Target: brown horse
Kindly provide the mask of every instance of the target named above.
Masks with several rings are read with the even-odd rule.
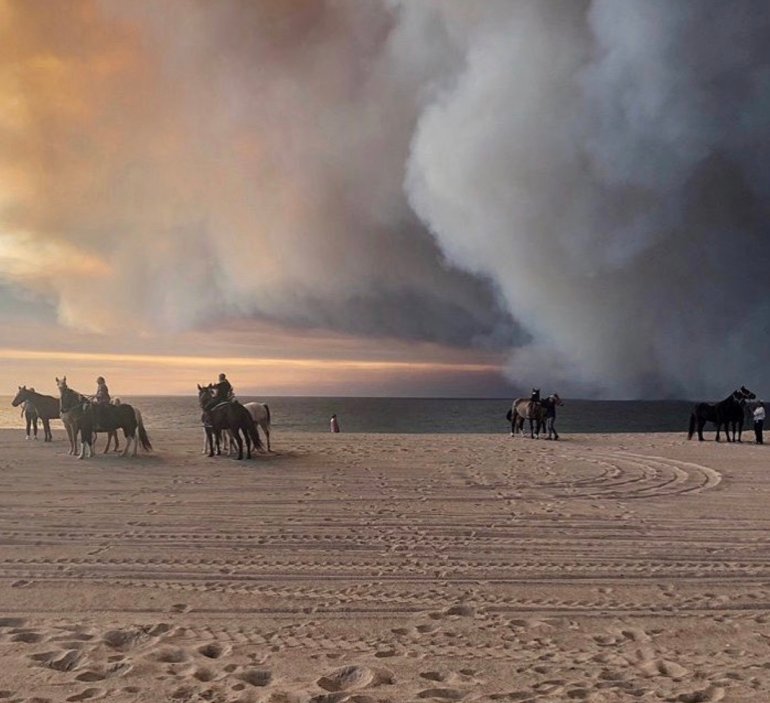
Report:
[[[34,391],[23,386],[19,386],[18,391],[11,403],[12,407],[17,407],[22,403],[26,402],[34,408],[43,425],[45,438],[46,443],[52,441],[52,433],[50,427],[50,419],[60,419],[60,413],[59,400],[54,397],[41,394]]]

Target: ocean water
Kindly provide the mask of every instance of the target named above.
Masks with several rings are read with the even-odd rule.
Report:
[[[329,419],[333,412],[337,414],[342,432],[407,433],[504,433],[511,431],[505,416],[512,402],[508,399],[392,398],[335,397],[268,397],[256,398],[241,396],[241,402],[258,400],[269,404],[275,430],[322,432],[329,431]],[[613,432],[686,432],[693,401],[600,401],[567,399],[564,406],[558,409],[557,426],[560,433]],[[161,429],[195,428],[200,426],[200,413],[196,396],[121,396],[123,402],[133,404],[141,409],[147,427]],[[18,408],[10,407],[11,396],[0,396],[0,428],[24,427]],[[53,427],[61,428],[57,420]]]

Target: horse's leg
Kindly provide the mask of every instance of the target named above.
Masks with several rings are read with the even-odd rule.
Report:
[[[534,422],[532,417],[529,417],[530,435],[533,440],[535,438],[534,429]]]
[[[271,452],[270,435],[270,429],[269,425],[266,420],[262,426],[266,439],[267,452],[269,453]]]
[[[242,430],[246,446],[247,460],[252,458],[251,448],[252,450],[252,443],[247,428],[243,427]]]
[[[71,423],[65,422],[65,427],[70,445],[68,451],[68,455],[75,455],[75,442],[73,438],[73,429]]]
[[[243,442],[241,438],[239,430],[235,429],[233,433],[237,446],[238,450],[238,454],[237,459],[242,461],[243,457]]]

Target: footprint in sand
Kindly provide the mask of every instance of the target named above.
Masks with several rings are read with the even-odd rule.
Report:
[[[466,695],[466,693],[456,689],[448,688],[432,688],[421,691],[417,694],[418,698],[425,699],[434,699],[442,701],[458,701],[463,699]]]
[[[11,641],[16,642],[20,642],[28,644],[35,644],[41,642],[45,637],[41,634],[36,632],[30,631],[22,631],[24,632],[19,632],[11,637]]]
[[[90,700],[94,700],[102,697],[105,695],[105,691],[99,688],[87,688],[80,693],[69,697],[64,700],[71,702]]]
[[[721,687],[712,685],[704,689],[687,693],[680,694],[677,700],[683,703],[710,703],[723,700],[725,695],[725,689]]]
[[[374,671],[365,666],[348,666],[336,670],[318,680],[317,684],[326,691],[334,692],[347,691],[365,687],[371,683],[375,677]]]
[[[61,651],[47,652],[31,655],[31,659],[40,665],[61,672],[67,672],[75,670],[79,666],[83,659],[83,654],[76,650],[70,650],[63,653]]]
[[[238,677],[244,682],[256,687],[263,687],[268,685],[272,680],[272,673],[268,670],[254,669],[243,673]]]
[[[163,649],[154,656],[156,660],[163,663],[183,663],[189,659],[189,654],[183,649]]]
[[[217,659],[228,653],[229,649],[217,643],[209,643],[198,648],[198,653],[210,659]]]

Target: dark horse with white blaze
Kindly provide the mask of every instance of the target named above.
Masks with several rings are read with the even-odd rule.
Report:
[[[93,432],[112,432],[122,428],[126,442],[122,456],[127,456],[133,440],[133,455],[136,456],[139,442],[145,451],[152,451],[152,446],[139,412],[129,404],[111,405],[102,405],[97,410],[87,397],[68,387],[65,378],[55,380],[60,391],[61,415],[63,420],[68,427],[72,448],[70,453],[76,453],[75,448],[76,437],[80,432],[82,444],[80,458],[85,458],[86,453],[93,456]]]
[[[198,385],[198,398],[202,412],[202,419],[206,433],[209,456],[214,456],[214,445],[216,441],[217,454],[220,453],[220,441],[222,430],[230,430],[238,448],[238,460],[243,460],[243,442],[245,439],[247,450],[247,458],[251,459],[251,450],[252,442],[256,449],[262,450],[263,446],[258,434],[256,425],[249,411],[236,400],[224,400],[220,402],[215,400],[212,385],[204,386]]]
[[[713,404],[703,402],[696,405],[691,414],[688,433],[688,439],[692,438],[697,428],[699,442],[703,440],[703,430],[706,422],[711,422],[717,425],[716,442],[720,442],[720,431],[723,425],[727,442],[734,441],[741,441],[744,418],[744,407],[747,400],[755,399],[756,395],[743,385],[723,400],[717,403]],[[732,440],[729,434],[732,426]]]
[[[11,403],[13,407],[18,407],[21,403],[25,402],[33,406],[43,424],[45,439],[46,442],[52,441],[52,433],[50,427],[50,419],[60,419],[60,409],[59,400],[52,396],[45,395],[38,393],[31,389],[27,389],[26,386],[20,386],[16,395]]]

